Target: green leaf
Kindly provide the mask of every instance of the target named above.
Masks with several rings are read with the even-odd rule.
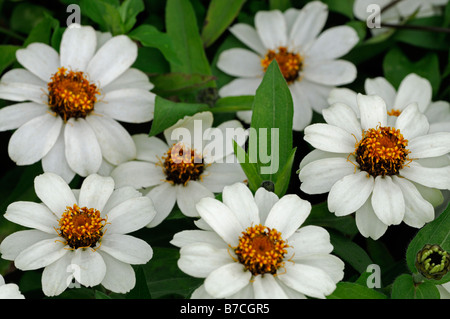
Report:
[[[143,46],[158,49],[164,56],[168,62],[172,64],[176,63],[180,63],[178,56],[171,38],[167,34],[160,31],[155,27],[151,25],[147,24],[142,24],[129,33],[128,36],[132,39],[140,42]]]
[[[29,34],[23,45],[25,47],[34,42],[39,42],[47,44],[50,44],[53,31],[59,28],[59,22],[55,19],[50,16],[47,16],[39,22],[32,30]]]
[[[244,4],[245,0],[230,0],[226,1],[220,0],[212,0],[209,5],[207,13],[201,35],[203,42],[204,47],[208,47],[216,41],[219,37],[233,21],[236,17]]]
[[[14,45],[0,45],[0,74],[2,74],[4,70],[17,60],[15,55],[16,51],[21,47]]]
[[[374,264],[373,262],[364,249],[350,239],[346,237],[339,233],[330,230],[330,241],[334,248],[333,253],[340,257],[360,273],[366,272],[368,265]]]
[[[335,291],[331,295],[327,296],[327,299],[387,299],[387,296],[377,291],[372,288],[368,288],[368,287],[357,283],[347,282],[338,282]]]
[[[112,299],[112,298],[103,292],[98,290],[95,290],[95,295],[94,293],[95,299]]]
[[[398,87],[403,79],[410,73],[414,73],[429,80],[433,89],[433,96],[437,93],[439,89],[441,80],[440,77],[439,60],[436,53],[429,52],[421,59],[415,62],[410,61],[400,48],[394,46],[386,55],[383,61],[383,66],[384,74],[387,80],[396,87]]]
[[[415,265],[416,254],[427,244],[434,245],[439,245],[444,251],[450,252],[450,204],[447,208],[438,218],[424,226],[415,236],[409,245],[406,253],[407,265],[412,273],[417,273],[418,271]],[[450,281],[450,271],[441,280],[425,279],[426,282],[430,281],[435,284],[441,284]]]
[[[11,14],[10,21],[10,26],[11,30],[26,34],[29,34],[46,16],[50,14],[50,11],[45,8],[41,6],[25,2],[19,4],[15,6]]]
[[[207,57],[203,47],[203,42],[200,36],[197,24],[195,13],[190,2],[185,0],[168,0],[166,8],[166,25],[167,33],[173,41],[175,51],[178,55],[178,62],[170,61],[171,71],[175,73],[195,74],[212,75]],[[215,86],[215,82],[208,82],[208,86]]]
[[[440,299],[440,294],[438,290],[434,284],[428,282],[418,283],[414,283],[413,277],[409,274],[403,274],[396,278],[392,286],[392,290],[391,297],[393,299]]]
[[[132,29],[136,22],[136,18],[138,14],[145,10],[144,2],[141,0],[125,0],[121,5],[118,10],[120,15],[123,26],[123,33],[127,33],[128,31]]]
[[[296,150],[298,148],[293,148],[290,155],[287,161],[282,169],[278,175],[277,179],[275,183],[275,188],[274,192],[280,197],[284,196],[289,186],[290,179],[292,175],[292,166],[294,161]]]
[[[169,295],[177,295],[187,299],[192,293],[203,281],[203,279],[195,278],[189,276],[181,271],[178,267],[177,262],[179,258],[179,250],[174,248],[153,247],[154,254],[152,259],[146,264],[142,266],[147,280],[147,285],[152,296],[152,298],[157,299]]]
[[[234,112],[241,111],[252,110],[252,106],[254,102],[254,96],[231,96],[227,97],[219,98],[216,102],[213,108],[211,108],[211,112],[215,113],[226,112]]]
[[[329,10],[335,12],[339,13],[351,19],[353,19],[353,6],[354,0],[343,0],[339,1],[331,0],[323,0],[321,1],[328,5]]]
[[[258,171],[258,167],[256,162],[251,162],[249,157],[243,148],[238,145],[236,141],[233,141],[234,149],[234,153],[243,170],[247,177],[249,187],[252,192],[256,192],[261,185],[263,181]]]
[[[210,81],[214,81],[214,77],[210,75],[193,74],[175,73],[168,73],[151,77],[151,81],[156,87],[151,91],[156,94],[162,96],[169,96],[188,93],[193,92],[204,86]]]
[[[186,116],[191,116],[199,112],[208,110],[210,108],[204,104],[182,103],[178,103],[163,98],[159,96],[156,96],[155,101],[155,106],[154,117],[151,129],[149,135],[152,136],[156,135],[162,132],[166,129],[173,125],[179,120]]]
[[[80,3],[81,12],[95,22],[99,24],[100,28],[104,31],[108,31],[115,35],[121,34],[125,33],[120,11],[119,13],[119,5],[118,1],[98,0],[93,1],[91,0],[81,0]]]
[[[249,138],[249,153],[254,148],[258,150],[257,161],[260,174],[263,180],[269,180],[275,183],[280,172],[280,168],[284,167],[288,161],[291,154],[293,142],[292,128],[293,108],[293,103],[290,91],[286,82],[280,70],[277,62],[274,59],[267,69],[260,85],[257,89],[254,100],[251,124],[251,130],[255,130],[255,134]],[[250,157],[252,160],[252,153]]]
[[[270,10],[277,10],[284,11],[292,7],[292,5],[291,0],[269,0],[269,6]]]

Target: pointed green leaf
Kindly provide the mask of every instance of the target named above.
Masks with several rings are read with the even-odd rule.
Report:
[[[440,299],[440,294],[437,288],[434,284],[427,282],[418,283],[414,283],[413,277],[409,274],[403,274],[396,278],[392,286],[392,290],[391,297],[393,299]]]
[[[251,162],[249,157],[245,150],[236,143],[236,141],[233,141],[234,148],[234,152],[243,170],[247,177],[248,183],[249,188],[254,192],[260,187],[263,181],[261,177],[258,172],[258,167],[255,162]]]

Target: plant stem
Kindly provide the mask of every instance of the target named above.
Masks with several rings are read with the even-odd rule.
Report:
[[[24,41],[25,39],[24,37],[10,30],[0,26],[0,33],[2,33],[19,40]]]
[[[410,25],[402,25],[386,23],[381,23],[381,27],[393,28],[398,29],[406,29],[413,30],[426,31],[435,32],[446,33],[450,33],[450,29],[449,28],[445,28],[432,26],[428,26]]]

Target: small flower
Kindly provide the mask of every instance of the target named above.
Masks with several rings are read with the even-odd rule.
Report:
[[[360,117],[347,104],[337,102],[323,112],[327,124],[312,124],[305,129],[305,140],[316,148],[301,161],[300,170],[301,189],[308,194],[328,193],[328,209],[339,217],[356,212],[356,225],[363,236],[377,239],[384,234],[388,226],[399,224],[403,221],[410,226],[419,228],[435,218],[433,206],[428,200],[429,189],[450,189],[450,166],[447,155],[450,150],[450,132],[441,132],[428,134],[429,125],[425,116],[420,112],[416,103],[409,104],[396,119],[394,126],[388,126],[388,116],[385,102],[381,97],[358,94],[357,101]]]
[[[29,165],[41,160],[44,172],[53,172],[61,176],[69,183],[76,174],[84,177],[90,174],[98,172],[104,160],[114,165],[135,157],[136,150],[130,135],[118,121],[137,123],[147,122],[153,118],[154,94],[148,91],[153,87],[143,72],[130,67],[137,57],[137,45],[124,35],[114,36],[97,33],[92,27],[73,24],[63,34],[59,53],[51,47],[42,43],[33,43],[24,49],[19,49],[16,53],[17,60],[26,69],[14,69],[4,74],[0,82],[0,98],[25,103],[20,103],[5,107],[0,110],[0,131],[16,129],[9,142],[8,151],[10,158],[18,165]]]
[[[5,280],[4,280],[3,276],[0,275],[0,299],[25,299],[24,295],[19,291],[19,287],[15,284],[5,284]]]
[[[15,267],[23,271],[44,268],[42,275],[42,289],[46,296],[59,295],[76,280],[79,284],[89,287],[102,284],[105,288],[118,293],[126,293],[135,286],[135,274],[131,265],[147,263],[152,257],[152,249],[146,242],[127,234],[143,227],[149,223],[156,214],[151,200],[130,187],[114,189],[114,183],[112,177],[102,177],[96,174],[89,175],[83,182],[80,190],[71,190],[65,181],[58,175],[51,173],[45,173],[35,178],[35,191],[43,203],[25,202],[16,202],[9,205],[4,217],[12,222],[34,229],[18,231],[6,237],[0,245],[0,250],[3,259],[14,261]]]
[[[180,248],[179,269],[194,277],[205,278],[204,284],[194,291],[192,298],[268,298],[304,298],[308,296],[316,298],[323,298],[332,293],[343,276],[344,263],[331,253],[333,249],[328,232],[323,228],[311,225],[300,227],[308,216],[311,209],[311,204],[295,195],[286,195],[281,198],[263,188],[258,189],[254,197],[250,190],[240,182],[223,189],[223,202],[210,198],[203,199],[196,205],[201,218],[196,224],[202,230],[188,230],[175,234],[171,243]]]
[[[277,10],[269,11],[261,11],[255,14],[255,28],[241,23],[231,27],[229,31],[252,50],[237,48],[226,50],[220,55],[217,65],[222,71],[237,78],[221,88],[218,95],[223,96],[254,95],[261,81],[268,66],[275,58],[292,94],[294,107],[293,130],[303,130],[311,121],[314,110],[320,113],[327,105],[327,98],[330,91],[333,87],[350,83],[356,78],[356,68],[352,63],[338,58],[349,52],[358,42],[357,32],[349,26],[339,26],[333,27],[321,33],[328,16],[328,9],[326,5],[318,1],[309,2],[302,10],[292,8],[283,13]],[[238,117],[247,123],[251,121],[251,111],[237,112]]]
[[[377,95],[383,98],[387,105],[388,119],[388,124],[393,125],[400,114],[411,103],[416,102],[420,111],[427,117],[430,125],[429,133],[440,132],[450,132],[450,103],[443,101],[432,102],[432,87],[430,82],[425,78],[418,76],[417,74],[411,73],[402,80],[397,91],[384,77],[371,78],[365,80],[365,93],[369,95]],[[352,108],[359,117],[359,111],[356,102],[357,93],[347,88],[336,88],[331,91],[328,100],[329,105],[339,102],[345,103]]]
[[[135,160],[120,164],[110,173],[118,186],[128,185],[138,189],[143,189],[146,194],[155,204],[157,215],[148,227],[154,227],[163,221],[169,214],[176,203],[183,214],[192,217],[199,216],[194,204],[204,197],[214,197],[214,193],[221,193],[224,186],[246,180],[246,176],[234,155],[232,141],[236,133],[236,142],[242,146],[246,139],[246,132],[239,121],[234,120],[225,122],[216,128],[212,128],[213,120],[212,112],[202,112],[180,120],[174,125],[163,132],[167,143],[156,137],[150,137],[146,134],[140,134],[133,136],[137,149],[137,156]],[[177,135],[184,132],[187,136]],[[233,132],[233,136],[229,136],[229,132]]]
[[[353,12],[356,18],[363,21],[366,21],[374,11],[370,5],[375,5],[379,6],[381,23],[391,23],[396,24],[405,20],[415,14],[416,17],[428,17],[437,15],[442,12],[441,7],[447,4],[449,0],[430,0],[426,1],[418,0],[406,0],[398,1],[392,6],[393,0],[355,0],[353,7]],[[370,28],[372,34],[376,35],[387,31],[388,30],[382,27],[380,28]]]

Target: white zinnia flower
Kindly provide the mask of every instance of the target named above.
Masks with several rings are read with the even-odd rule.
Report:
[[[447,282],[447,283],[440,285],[435,286],[439,289],[441,299],[450,299],[450,282]]]
[[[308,194],[328,193],[328,209],[339,217],[356,212],[356,225],[363,236],[377,239],[384,234],[388,226],[399,224],[403,221],[408,225],[417,228],[434,219],[434,206],[423,197],[428,188],[450,189],[450,165],[445,160],[450,149],[450,133],[444,132],[428,134],[429,126],[427,119],[418,109],[417,103],[413,103],[406,107],[397,118],[394,127],[388,127],[387,111],[385,101],[377,96],[369,96],[358,94],[357,100],[360,116],[360,120],[350,106],[342,103],[336,103],[322,112],[327,123],[313,124],[305,129],[305,140],[316,148],[301,161],[300,170],[301,189]]]
[[[3,276],[0,275],[0,299],[25,299],[24,295],[20,292],[19,287],[15,284],[9,283],[11,284],[5,284],[5,280],[4,280]]]
[[[333,247],[330,242],[329,234],[324,228],[312,225],[300,227],[308,216],[311,209],[311,204],[295,195],[286,195],[281,198],[263,188],[259,188],[254,196],[242,182],[223,188],[223,202],[210,198],[203,199],[196,205],[201,217],[197,224],[202,230],[188,230],[175,234],[171,243],[180,248],[179,269],[194,277],[205,278],[204,284],[194,291],[192,298],[268,298],[304,298],[308,296],[316,298],[324,298],[335,290],[336,283],[343,279],[344,263],[337,257],[331,254]]]
[[[328,7],[320,1],[312,1],[300,10],[292,8],[283,13],[277,10],[271,11],[261,11],[255,14],[255,28],[245,24],[239,23],[230,28],[231,33],[254,51],[238,48],[229,49],[221,53],[217,65],[219,69],[237,78],[221,88],[218,94],[223,96],[254,95],[263,78],[265,71],[272,60],[276,59],[287,82],[293,99],[294,107],[293,130],[303,130],[311,121],[314,110],[319,113],[327,106],[327,98],[331,88],[352,82],[356,77],[356,67],[350,62],[337,59],[350,51],[358,42],[357,32],[349,26],[339,26],[328,29],[321,33],[328,16]],[[251,121],[251,111],[237,112],[238,117],[247,123]]]
[[[0,82],[0,98],[13,101],[24,102],[2,108],[0,112],[0,131],[17,129],[11,137],[8,148],[9,156],[18,165],[28,165],[41,160],[44,172],[53,172],[61,176],[68,182],[77,174],[84,176],[98,172],[103,160],[115,165],[135,157],[136,150],[130,135],[117,121],[140,123],[149,121],[153,118],[154,94],[148,91],[153,87],[143,72],[130,67],[137,57],[137,45],[124,35],[112,37],[108,34],[99,34],[91,27],[72,24],[63,34],[59,53],[51,47],[42,43],[33,43],[24,49],[19,49],[16,53],[17,60],[26,69],[14,69],[4,74]]]
[[[403,0],[389,7],[388,9],[384,10],[382,9],[388,6],[394,1],[392,0],[355,0],[353,7],[353,12],[356,18],[365,22],[373,13],[373,5],[377,5],[382,12],[380,14],[381,23],[391,23],[396,24],[408,18],[417,12],[416,17],[428,17],[440,14],[442,11],[438,6],[445,6],[448,2],[448,0],[429,0],[425,1],[421,0]],[[371,28],[371,32],[375,35],[386,31],[386,28]]]
[[[155,226],[162,222],[169,214],[176,203],[183,214],[192,217],[199,216],[194,204],[204,197],[214,197],[214,193],[221,193],[224,186],[245,181],[246,177],[239,163],[234,155],[232,141],[235,137],[237,143],[242,146],[245,142],[247,134],[238,120],[227,121],[212,129],[213,117],[211,112],[202,112],[179,120],[176,124],[164,131],[165,142],[156,137],[150,137],[146,134],[140,134],[133,136],[137,149],[137,156],[135,160],[120,164],[110,173],[118,186],[128,185],[138,189],[143,189],[147,196],[151,198],[155,205],[157,213],[149,227]],[[234,136],[229,136],[231,131]]]
[[[432,87],[430,82],[425,78],[421,77],[414,73],[410,73],[401,82],[397,91],[392,84],[387,81],[384,77],[370,78],[366,79],[365,84],[365,93],[369,95],[378,95],[386,102],[388,115],[388,125],[393,125],[400,114],[411,103],[416,102],[420,111],[427,117],[430,125],[429,132],[431,133],[443,131],[450,132],[450,103],[442,100],[434,102],[432,100]],[[351,107],[359,117],[359,112],[356,101],[357,93],[347,88],[336,88],[331,91],[328,99],[329,105],[336,103],[344,103]]]
[[[90,287],[102,284],[105,288],[118,293],[126,293],[134,287],[136,280],[132,264],[145,264],[152,258],[153,250],[145,241],[126,234],[146,226],[156,214],[151,200],[130,187],[115,189],[112,177],[102,177],[96,174],[89,175],[83,182],[80,190],[71,190],[67,183],[58,175],[51,173],[45,173],[35,178],[35,191],[43,203],[25,202],[15,202],[9,205],[4,217],[12,222],[34,229],[15,232],[4,239],[0,246],[0,250],[3,259],[14,261],[14,266],[23,271],[44,268],[42,276],[42,289],[46,296],[60,295],[75,280],[82,285]]]

